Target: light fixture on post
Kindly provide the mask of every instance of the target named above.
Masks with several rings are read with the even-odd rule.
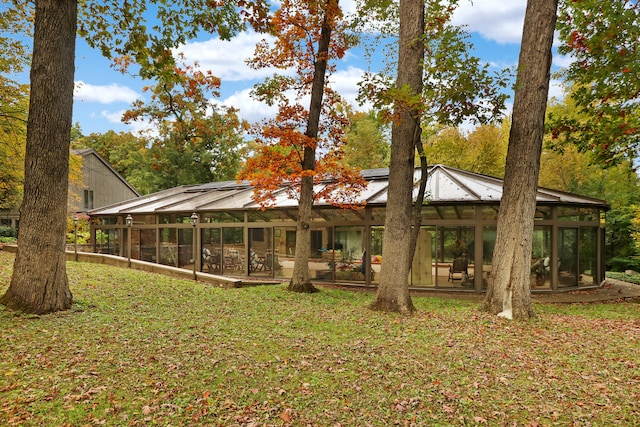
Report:
[[[133,221],[133,217],[129,214],[128,213],[125,219],[127,228],[127,239],[128,243],[127,247],[128,257],[128,267],[131,267],[131,243],[132,239],[131,236],[131,232]]]
[[[195,212],[193,212],[190,218],[191,219],[191,223],[193,227],[193,232],[192,236],[193,244],[193,277],[197,282],[196,263],[197,265],[196,258],[197,249],[196,245],[197,243],[196,234],[196,229],[198,221],[198,214]]]
[[[74,226],[74,254],[75,260],[77,263],[78,259],[78,227],[79,219],[77,215],[78,214],[74,214],[73,220]]]

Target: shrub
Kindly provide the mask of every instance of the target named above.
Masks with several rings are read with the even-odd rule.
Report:
[[[8,226],[0,226],[0,237],[15,238],[17,237],[17,232],[15,228]]]
[[[640,271],[640,257],[615,257],[607,260],[607,270],[617,272],[623,272],[629,270]]]

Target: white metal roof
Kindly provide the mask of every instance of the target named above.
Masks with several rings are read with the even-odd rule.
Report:
[[[95,216],[129,214],[174,213],[261,209],[253,199],[253,188],[245,182],[226,181],[197,185],[181,186],[90,211],[89,214]],[[429,175],[427,183],[426,198],[430,204],[438,205],[457,204],[475,204],[498,203],[502,195],[502,180],[497,178],[439,165],[429,167]],[[387,202],[388,179],[388,168],[361,171],[368,183],[367,188],[359,195],[358,202],[368,204],[383,205]],[[548,189],[539,188],[537,194],[537,203],[542,204],[560,204],[588,206],[607,208],[605,201]],[[290,197],[284,187],[276,196],[275,208],[293,208],[297,206],[297,200]],[[417,187],[420,177],[420,169],[415,169],[415,179],[414,198],[417,193]],[[317,205],[328,205],[325,201]]]

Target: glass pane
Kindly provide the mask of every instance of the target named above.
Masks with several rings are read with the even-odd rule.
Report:
[[[535,220],[550,220],[551,218],[551,207],[547,206],[537,206],[535,212]]]
[[[222,253],[221,228],[207,228],[201,230],[202,253],[201,270],[214,274],[222,274]]]
[[[371,256],[370,256],[372,272],[372,277],[371,279],[373,283],[377,283],[381,269],[382,259],[382,251],[384,236],[384,227],[372,227],[371,232]]]
[[[558,270],[559,280],[558,287],[568,287],[577,285],[577,256],[578,252],[577,248],[578,240],[578,232],[577,228],[560,228],[558,237],[559,241],[559,261]]]
[[[177,229],[173,228],[160,228],[160,264],[175,266],[178,267],[177,233]]]
[[[144,261],[152,262],[156,261],[156,229],[140,229],[140,259]]]
[[[384,208],[377,207],[371,209],[372,220],[373,220],[377,222],[384,222],[385,218],[386,209]]]
[[[483,249],[482,272],[482,276],[483,288],[487,288],[488,284],[488,280],[491,274],[492,264],[493,251],[495,246],[496,238],[496,234],[497,230],[495,226],[491,226],[489,227],[483,227]]]
[[[474,267],[474,227],[470,226],[465,227],[437,227],[435,235],[436,240],[435,251],[436,255],[435,260],[434,272],[436,276],[436,287],[473,287]]]
[[[136,259],[141,260],[141,256],[140,231],[142,230],[133,228],[134,229],[130,229],[131,233],[131,259]]]
[[[193,263],[195,262],[195,258],[193,252],[193,227],[189,228],[178,229],[178,267],[182,268],[186,268],[193,269]]]
[[[244,253],[245,249],[244,242],[244,228],[240,227],[236,227],[232,228],[222,228],[223,248],[222,258],[223,264],[223,274],[232,274],[235,272],[236,274],[245,272],[245,257]]]
[[[331,265],[335,271],[335,277],[336,281],[364,281],[365,269],[368,268],[367,262],[362,261],[367,259],[364,252],[363,227],[335,227],[335,245],[334,260]]]
[[[531,287],[546,288],[551,289],[551,233],[552,231],[550,226],[536,226],[534,229],[531,260]]]
[[[335,256],[334,231],[333,227],[325,227],[321,228],[315,228],[311,230],[311,241],[309,265],[310,273],[311,277],[323,280],[334,281],[333,270],[333,261]]]
[[[274,271],[276,277],[287,278],[291,278],[293,270],[295,249],[295,241],[296,231],[295,227],[276,227],[274,230],[274,250],[281,268]]]
[[[558,219],[561,220],[588,221],[599,221],[599,210],[596,208],[572,207],[568,207],[564,206],[558,208]]]
[[[580,267],[579,286],[591,286],[597,284],[596,272],[597,266],[597,227],[584,227],[580,229],[579,265]]]
[[[279,257],[274,252],[274,243],[272,234],[273,230],[270,228],[250,228],[248,233],[249,237],[249,275],[273,277],[276,271],[283,269],[279,262]]]
[[[120,234],[118,229],[110,229],[106,230],[102,229],[96,229],[96,252],[98,253],[114,255],[120,255]]]
[[[497,220],[498,213],[499,209],[499,205],[492,206],[494,205],[490,206],[483,206],[482,209],[482,219],[485,220]]]
[[[244,211],[233,212],[235,211],[230,211],[228,212],[210,212],[204,213],[200,216],[201,222],[206,223],[223,223],[244,222]]]

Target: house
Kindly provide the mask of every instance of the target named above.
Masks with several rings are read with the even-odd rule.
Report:
[[[279,193],[273,208],[262,210],[252,199],[253,188],[249,184],[230,181],[178,187],[90,211],[94,251],[229,276],[285,278],[291,277],[295,251],[297,202],[284,191]],[[411,287],[419,289],[463,290],[480,292],[486,287],[491,274],[492,253],[496,237],[497,219],[502,193],[502,180],[441,165],[430,166],[427,186],[428,202],[422,207],[422,224],[410,279]],[[533,290],[577,289],[598,286],[604,279],[604,230],[603,213],[609,208],[604,201],[543,188],[538,188],[532,253],[531,280]],[[321,203],[313,207],[310,268],[313,280],[375,285],[380,270],[388,185],[388,168],[361,172],[369,184],[359,199],[367,205],[360,210],[340,209]],[[415,182],[419,182],[420,170],[415,170]]]
[[[92,148],[71,150],[73,154],[82,157],[82,182],[76,185],[70,182],[69,191],[68,208],[69,212],[84,212],[141,196],[120,174]]]
[[[120,174],[93,149],[78,149],[72,150],[72,154],[79,156],[82,160],[81,169],[81,181],[76,184],[69,182],[68,211],[78,213],[127,200],[141,196]],[[0,210],[0,225],[17,228],[19,221],[19,208]]]

